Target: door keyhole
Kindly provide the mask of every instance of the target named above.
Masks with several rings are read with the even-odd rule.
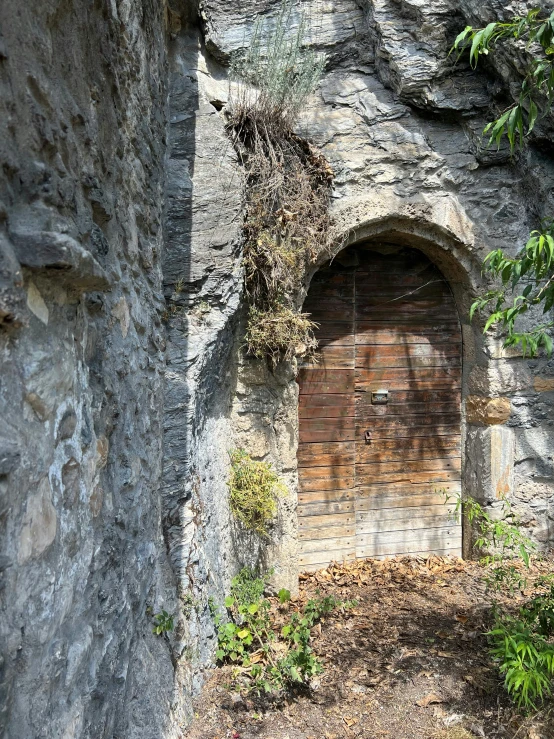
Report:
[[[371,442],[371,432],[368,430],[366,430],[364,434],[364,436],[366,444],[370,444]]]

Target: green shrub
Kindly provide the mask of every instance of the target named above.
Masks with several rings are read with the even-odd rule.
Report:
[[[258,576],[256,572],[248,567],[244,567],[231,581],[231,596],[238,605],[247,605],[261,600],[270,577],[273,571],[271,571],[262,576]]]
[[[250,456],[242,449],[231,451],[231,470],[228,484],[230,492],[230,507],[233,514],[248,529],[262,536],[268,536],[267,526],[274,517],[277,509],[277,497],[287,492],[285,485],[279,478],[270,463],[252,460]]]

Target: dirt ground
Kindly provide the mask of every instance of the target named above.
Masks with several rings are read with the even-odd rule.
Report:
[[[317,594],[331,594],[343,600],[358,600],[356,607],[337,610],[312,630],[313,648],[324,662],[325,672],[314,680],[309,690],[275,700],[232,692],[231,667],[217,668],[195,704],[195,720],[185,735],[193,739],[418,739],[550,739],[554,738],[554,707],[546,706],[537,714],[525,716],[517,712],[505,694],[497,672],[487,655],[485,631],[490,627],[491,595],[486,592],[483,569],[478,564],[451,558],[432,557],[427,560],[417,559],[370,560],[338,565],[301,577],[301,595],[292,608]],[[551,563],[536,565],[542,573]]]

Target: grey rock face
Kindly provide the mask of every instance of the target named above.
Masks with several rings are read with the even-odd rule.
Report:
[[[181,710],[174,700],[175,673],[171,641],[152,635],[151,614],[163,609],[177,613],[176,589],[162,533],[160,496],[164,328],[161,280],[163,167],[165,150],[166,42],[163,3],[125,0],[98,5],[77,1],[68,3],[5,2],[0,9],[1,48],[0,57],[0,508],[2,519],[1,685],[0,732],[5,737],[158,737],[174,735]]]
[[[209,598],[220,604],[233,574],[243,564],[275,569],[273,585],[295,588],[297,569],[296,495],[297,393],[294,365],[269,368],[242,355],[241,248],[242,173],[225,129],[229,54],[246,43],[256,12],[274,16],[278,0],[203,0],[199,18],[186,0],[165,8],[153,0],[115,0],[97,7],[81,0],[60,4],[7,1],[0,7],[0,358],[0,482],[3,670],[0,724],[7,737],[114,737],[139,739],[180,736],[216,645]],[[463,394],[475,409],[495,398],[506,413],[489,426],[485,416],[469,412],[463,426],[465,490],[496,511],[500,494],[507,494],[540,545],[548,548],[554,537],[554,365],[543,358],[529,363],[467,320],[473,294],[482,287],[481,261],[493,247],[516,251],[542,216],[554,212],[554,162],[543,146],[551,135],[548,120],[519,160],[484,147],[480,133],[489,116],[490,99],[513,95],[523,56],[500,54],[477,72],[447,57],[454,36],[466,23],[481,24],[522,9],[521,3],[402,0],[307,0],[294,9],[293,27],[305,11],[309,43],[328,55],[327,69],[297,129],[321,148],[336,172],[332,208],[337,250],[362,240],[393,241],[423,249],[449,279],[459,308],[464,338]],[[236,526],[228,508],[228,452],[237,446],[273,463],[289,487],[268,543],[247,535]],[[152,635],[152,615],[163,608],[175,616],[176,630],[163,638]],[[306,292],[313,273],[302,275]]]

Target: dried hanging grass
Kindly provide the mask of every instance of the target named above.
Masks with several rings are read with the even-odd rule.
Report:
[[[306,314],[299,314],[296,305],[306,270],[328,246],[330,223],[328,211],[333,172],[323,155],[313,145],[292,131],[298,115],[320,77],[325,61],[323,57],[303,48],[304,22],[301,17],[296,31],[291,34],[293,3],[285,1],[271,28],[256,23],[249,52],[233,62],[232,73],[241,82],[230,107],[228,130],[246,173],[246,210],[244,226],[245,293],[250,306],[246,341],[247,351],[257,357],[267,357],[273,364],[312,352],[316,346],[313,330],[315,325]]]

